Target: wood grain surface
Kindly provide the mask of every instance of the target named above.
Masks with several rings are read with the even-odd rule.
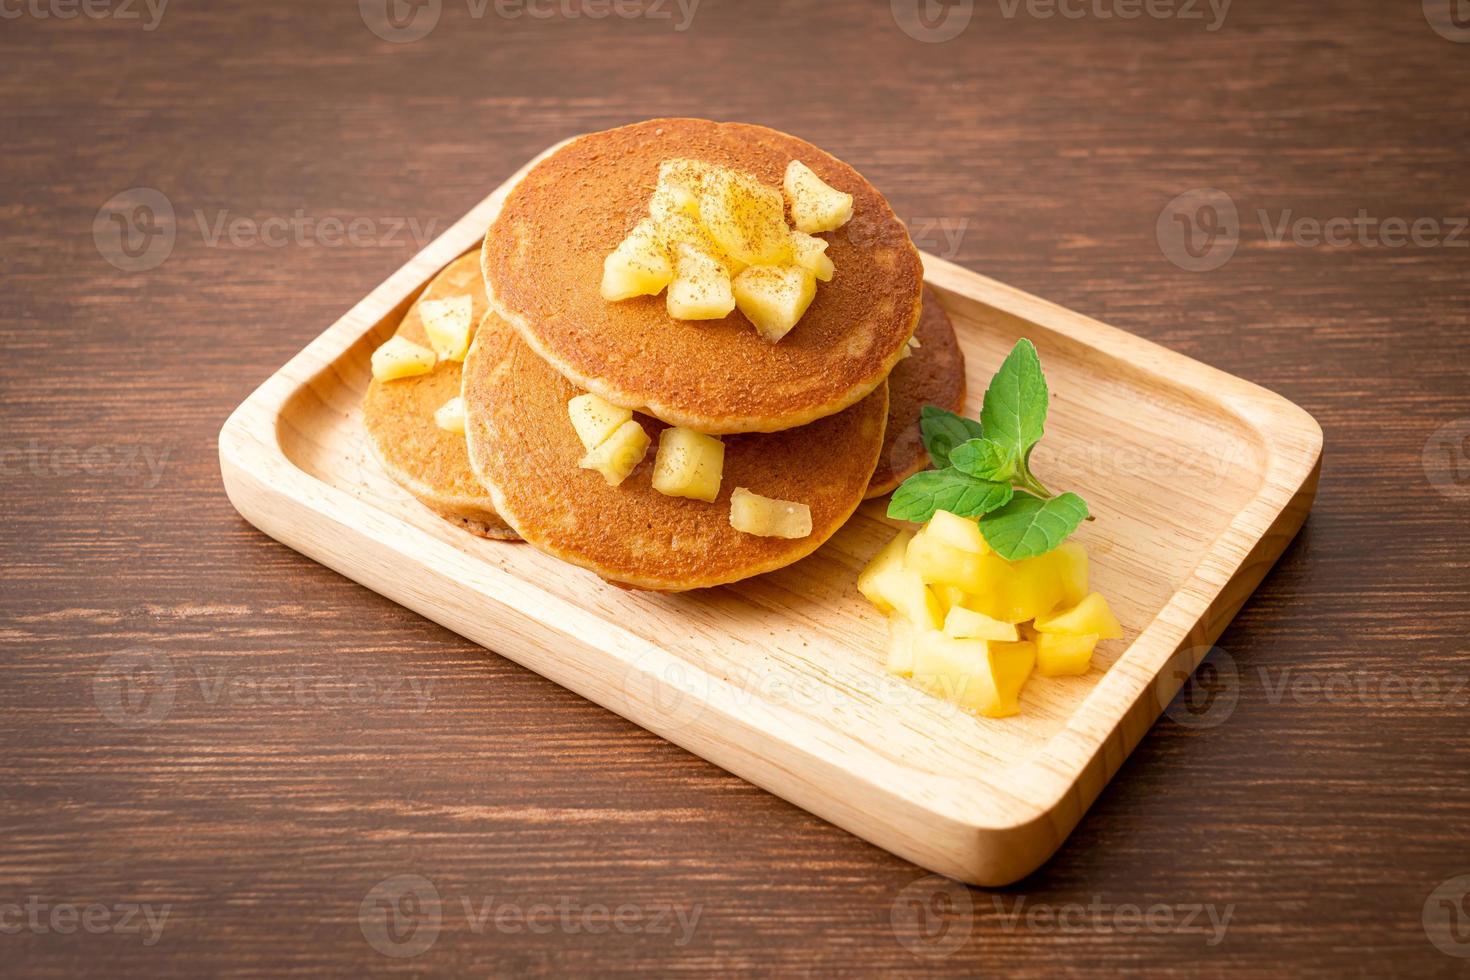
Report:
[[[1470,697],[1470,568],[1460,551],[1470,513],[1470,230],[1470,45],[1414,3],[1236,0],[1226,15],[1103,17],[1137,9],[1126,0],[1097,3],[978,2],[958,37],[924,42],[958,21],[911,17],[915,4],[702,1],[626,19],[591,3],[424,3],[428,36],[397,44],[373,34],[373,2],[209,3],[156,6],[29,0],[1,4],[0,311],[0,538],[4,551],[0,611],[0,971],[20,976],[411,972],[492,974],[859,973],[1458,976],[1470,959]],[[214,441],[227,412],[293,353],[535,152],[565,135],[665,113],[769,123],[847,159],[884,191],[923,248],[1277,390],[1316,415],[1328,439],[1318,500],[1305,529],[1223,637],[1199,684],[1143,740],[1059,854],[1029,879],[996,892],[947,885],[269,541],[238,518],[221,490]],[[1239,248],[1227,256],[1208,238],[1200,188],[1227,194],[1240,218]],[[135,258],[116,248],[139,200],[153,201],[155,221],[134,224]]]

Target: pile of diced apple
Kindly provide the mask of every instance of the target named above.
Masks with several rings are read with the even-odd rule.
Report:
[[[797,324],[815,297],[816,281],[831,281],[836,269],[825,253],[830,243],[814,235],[841,227],[852,216],[853,196],[834,189],[798,160],[788,164],[782,192],[747,173],[700,161],[677,159],[664,162],[646,216],[605,260],[600,294],[611,302],[665,291],[669,316],[685,320],[723,319],[738,307],[766,341],[776,343]],[[786,210],[789,204],[796,228],[787,225]]]
[[[1102,595],[1088,591],[1088,560],[1084,547],[1072,541],[1038,557],[1010,562],[991,551],[976,521],[940,510],[919,533],[901,532],[859,575],[858,590],[889,618],[888,671],[909,678],[935,695],[994,718],[1017,714],[1021,689],[1034,671],[1047,678],[1088,672],[1094,648],[1100,640],[1122,638],[1122,630]]]

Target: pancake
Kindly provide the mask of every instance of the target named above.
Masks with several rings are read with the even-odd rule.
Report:
[[[921,345],[911,356],[900,361],[889,377],[889,411],[884,445],[866,495],[869,499],[892,492],[908,477],[930,466],[930,459],[923,443],[919,422],[921,409],[927,405],[935,405],[958,413],[964,411],[966,394],[965,362],[950,319],[933,290],[925,287],[921,317],[914,335]]]
[[[727,435],[721,491],[715,503],[667,496],[652,489],[651,475],[663,422],[635,415],[653,441],[646,457],[619,487],[610,487],[599,473],[577,467],[584,450],[568,417],[567,401],[582,392],[538,357],[516,332],[484,326],[464,365],[468,449],[473,467],[502,517],[535,547],[619,584],[650,590],[675,592],[727,583],[785,566],[814,551],[846,521],[862,499],[881,447],[887,411],[887,385],[882,385],[853,407],[802,427],[774,434]],[[731,494],[738,487],[811,506],[814,533],[800,540],[757,537],[736,531],[729,524]]]
[[[576,138],[533,168],[513,189],[484,240],[483,263],[492,305],[544,360],[582,389],[669,422],[712,434],[778,431],[825,417],[858,402],[882,383],[898,360],[919,319],[922,267],[908,234],[882,196],[857,171],[807,142],[764,127],[690,119],[661,119]],[[772,187],[780,187],[789,161],[799,159],[835,188],[855,195],[854,217],[846,227],[825,235],[837,272],[832,282],[818,284],[815,299],[797,326],[776,345],[766,343],[739,310],[722,320],[690,322],[669,317],[664,294],[609,303],[600,294],[603,261],[647,211],[662,161],[683,156],[746,170]]]
[[[514,539],[518,536],[496,513],[489,497],[471,470],[464,437],[440,429],[433,420],[434,411],[461,392],[461,364],[442,361],[429,374],[385,382],[373,380],[364,399],[363,414],[371,449],[389,477],[438,515],[476,535],[494,539]],[[487,303],[477,254],[459,257],[435,277],[404,317],[395,333],[419,345],[430,346],[420,313],[421,302],[468,294],[473,298],[472,316],[484,327]]]

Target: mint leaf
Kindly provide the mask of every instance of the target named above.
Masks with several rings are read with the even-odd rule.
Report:
[[[1061,544],[1089,515],[1087,505],[1080,496],[1070,492],[1045,500],[1027,493],[1016,493],[1009,503],[985,515],[979,524],[986,542],[1001,556],[1010,560],[1019,560],[1045,554]]]
[[[953,448],[971,439],[982,437],[981,423],[933,405],[927,405],[921,410],[920,425],[924,445],[936,467],[943,468],[950,465],[950,454]]]
[[[946,510],[963,517],[976,517],[1003,506],[1012,498],[1013,490],[1009,484],[974,479],[953,468],[920,472],[909,478],[893,493],[887,513],[891,518],[922,523],[930,520],[937,510]]]
[[[1037,351],[1029,338],[1018,341],[993,378],[985,393],[980,417],[984,436],[1004,447],[1018,466],[1023,466],[1036,443],[1042,438],[1049,402],[1049,393]]]
[[[950,454],[950,464],[967,475],[977,479],[1001,482],[1010,482],[1015,474],[1015,464],[1006,448],[993,440],[981,438],[969,440],[955,447]]]

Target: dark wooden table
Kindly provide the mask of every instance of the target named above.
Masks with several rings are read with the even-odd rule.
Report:
[[[1470,26],[1433,28],[1417,0],[1237,0],[1221,24],[1207,3],[1069,0],[1067,18],[1041,0],[937,6],[918,19],[915,3],[734,2],[626,4],[598,20],[599,3],[422,1],[391,22],[354,3],[178,2],[157,18],[142,1],[8,0],[0,6],[0,216],[3,220],[0,651],[0,973],[22,976],[401,971],[486,973],[833,972],[1466,975],[1469,963],[1470,819],[1470,561],[1470,377]],[[1315,414],[1328,435],[1320,496],[1305,530],[1222,638],[1205,683],[1148,735],[1058,856],[1028,880],[1002,891],[948,890],[911,867],[267,540],[237,517],[220,488],[214,437],[232,407],[308,340],[535,152],[566,135],[664,113],[759,121],[805,136],[856,165],[884,191],[927,249],[1278,390]],[[162,194],[176,214],[175,243],[161,255],[143,227],[123,252],[109,202],[134,187]],[[1241,226],[1234,254],[1206,233],[1230,217],[1184,198],[1195,258],[1182,248],[1169,202],[1201,187],[1225,192]]]

